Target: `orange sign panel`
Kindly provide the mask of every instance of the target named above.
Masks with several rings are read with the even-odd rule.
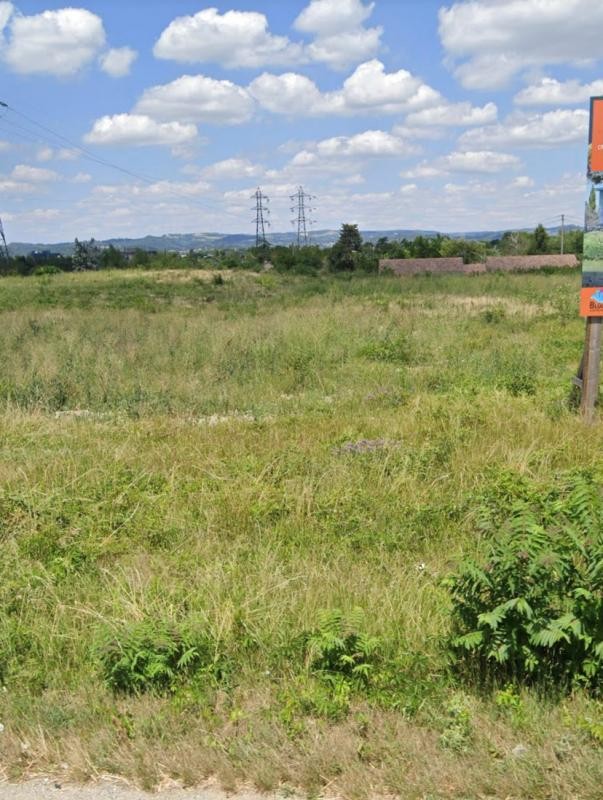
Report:
[[[584,317],[603,317],[603,288],[599,287],[582,288],[580,298],[580,315]]]
[[[591,117],[591,172],[603,172],[603,97],[592,98]]]

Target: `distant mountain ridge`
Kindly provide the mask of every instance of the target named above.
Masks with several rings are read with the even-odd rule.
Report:
[[[134,249],[183,252],[192,250],[235,249],[246,249],[255,246],[255,236],[250,234],[226,234],[214,232],[200,233],[149,235],[139,238],[113,238],[97,242],[101,246],[113,246],[119,249]],[[69,256],[73,250],[73,242],[49,243],[34,243],[14,242],[9,244],[9,252],[15,256],[26,255],[33,251],[47,251]],[[383,236],[391,240],[413,239],[419,236],[434,237],[440,232],[433,230],[408,229],[393,229],[389,230],[372,230],[360,231],[364,240],[374,242]],[[442,234],[454,238],[489,241],[500,238],[506,231],[492,231],[458,232]],[[339,236],[339,229],[312,230],[311,242],[322,247],[331,246]],[[296,241],[296,235],[292,232],[270,234],[269,240],[272,245],[290,245]],[[556,234],[559,228],[548,228],[549,233]],[[567,226],[566,230],[575,230],[579,226]]]

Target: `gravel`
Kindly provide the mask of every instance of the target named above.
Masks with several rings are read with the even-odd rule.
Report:
[[[266,795],[261,795],[251,791],[242,791],[235,794],[228,794],[214,787],[208,787],[197,789],[168,789],[151,794],[134,789],[122,782],[114,781],[105,781],[85,786],[72,786],[49,778],[17,784],[0,783],[0,800],[149,800],[154,797],[160,800],[271,800]],[[275,795],[272,800],[277,800]]]

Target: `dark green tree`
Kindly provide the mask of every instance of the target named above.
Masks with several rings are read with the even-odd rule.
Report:
[[[333,246],[329,254],[329,264],[331,269],[335,271],[354,271],[357,267],[358,258],[357,254],[362,250],[362,238],[357,225],[353,224],[343,224],[340,231],[339,239]]]
[[[74,271],[95,270],[99,268],[100,262],[100,251],[93,238],[88,242],[81,242],[76,238],[74,244],[74,251],[72,261]]]
[[[535,254],[548,253],[549,243],[549,235],[543,225],[539,224],[535,229],[533,235],[533,250]]]

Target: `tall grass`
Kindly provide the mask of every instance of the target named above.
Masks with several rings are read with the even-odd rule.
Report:
[[[580,695],[559,705],[526,693],[516,718],[492,698],[468,695],[450,681],[441,644],[449,629],[448,599],[441,582],[460,556],[480,547],[475,522],[475,496],[504,469],[545,478],[574,465],[600,466],[601,429],[585,430],[568,406],[569,379],[580,357],[582,326],[573,311],[578,286],[574,274],[393,279],[286,278],[237,274],[217,286],[207,277],[176,273],[163,277],[102,274],[3,281],[0,398],[2,408],[0,522],[0,682],[1,760],[11,775],[63,765],[80,779],[109,770],[151,786],[167,774],[189,783],[215,773],[227,787],[247,779],[266,789],[281,785],[353,796],[392,791],[406,797],[598,797],[603,776],[597,734],[602,706]],[[385,656],[403,665],[422,658],[418,676],[374,698],[340,696],[336,707],[321,704],[324,690],[303,658],[303,633],[316,629],[325,610],[362,611],[367,635],[380,641]],[[103,641],[120,642],[125,631],[155,624],[194,645],[194,630],[202,633],[204,666],[195,680],[164,680],[167,693],[115,694],[103,676]],[[518,742],[529,749],[523,759],[511,754]]]

